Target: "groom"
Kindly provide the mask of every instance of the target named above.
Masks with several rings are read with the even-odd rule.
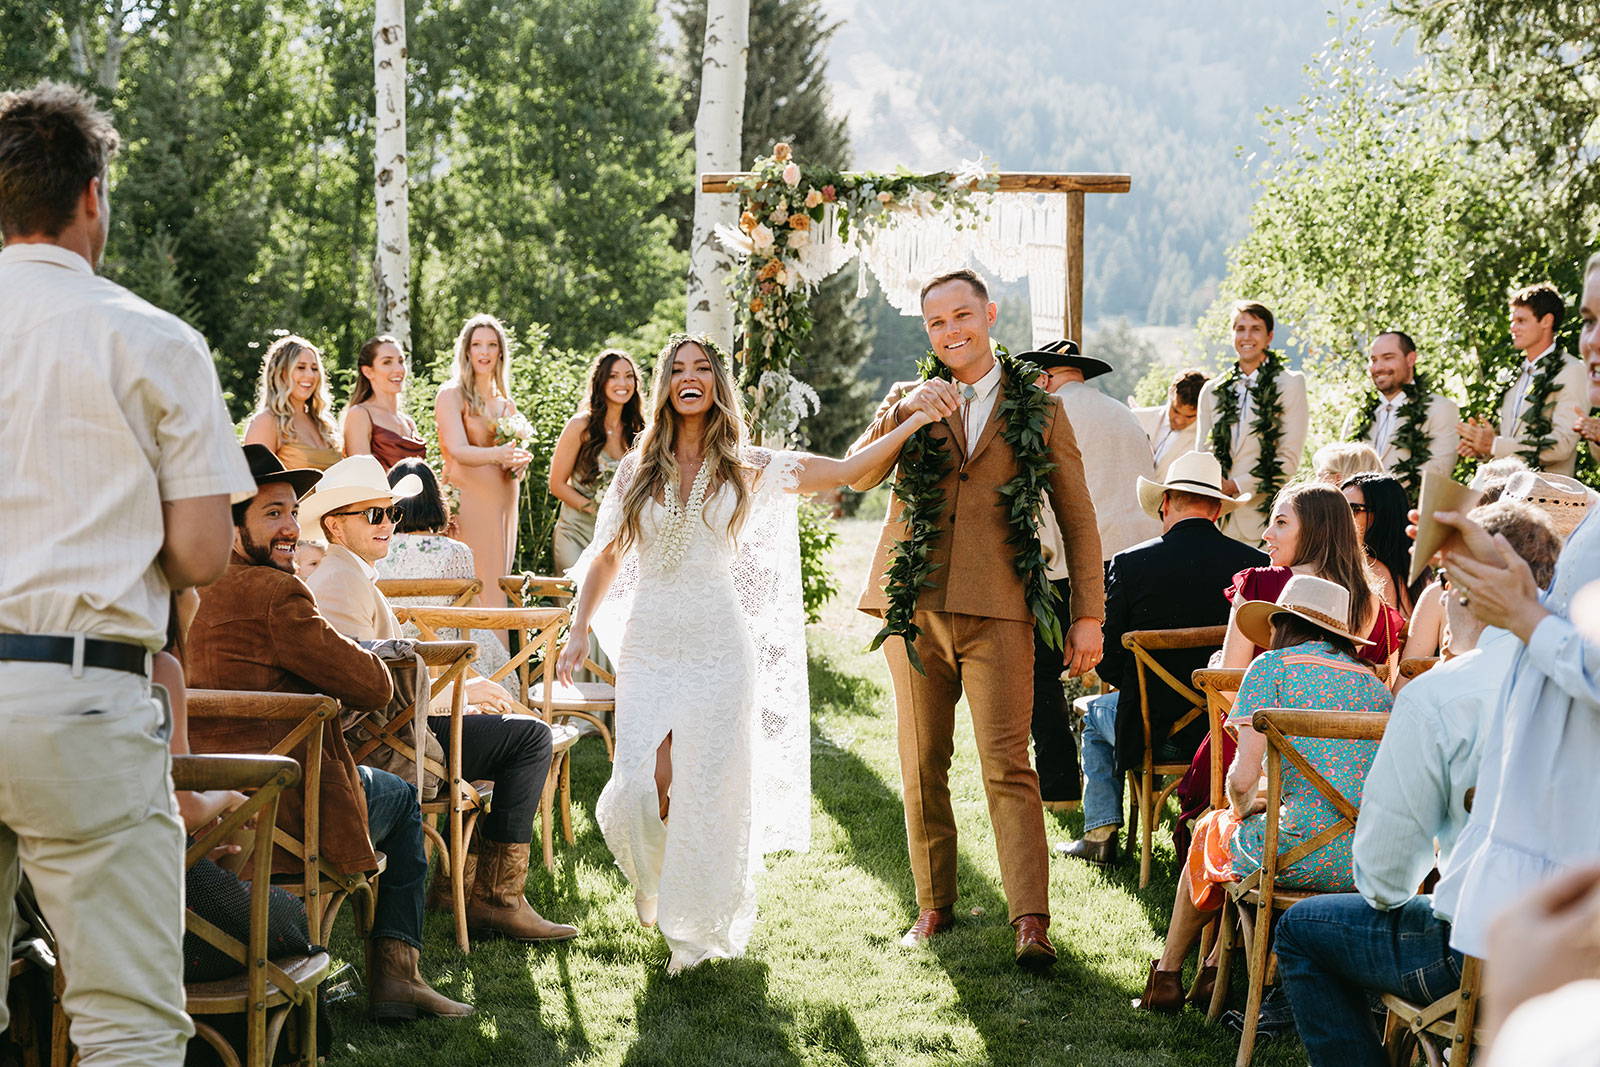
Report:
[[[1075,435],[1058,401],[1040,405],[1044,447],[1029,459],[1013,447],[1003,413],[1033,384],[1012,382],[992,349],[989,332],[998,314],[981,277],[968,269],[936,277],[922,289],[922,315],[933,352],[953,377],[894,387],[871,427],[851,448],[855,452],[921,408],[937,419],[924,432],[945,446],[946,468],[936,487],[942,495],[930,557],[936,568],[916,598],[912,621],[920,631],[913,644],[925,674],[914,667],[902,639],[892,638],[883,645],[894,684],[910,857],[920,914],[901,942],[915,946],[953,926],[958,851],[947,776],[953,753],[954,709],[964,689],[968,697],[1020,965],[1047,966],[1057,957],[1048,937],[1048,857],[1038,779],[1027,754],[1032,712],[1033,617],[1017,567],[1009,509],[998,491],[1028,463],[1035,470],[1049,463],[1043,494],[1060,520],[1071,581],[1071,601],[1063,664],[1076,676],[1099,662],[1104,600],[1100,543]],[[886,586],[892,550],[908,534],[903,502],[896,496],[884,526],[860,610],[883,617],[891,606]],[[862,491],[880,483],[890,472],[885,465],[853,486]],[[1038,551],[1032,522],[1021,551]],[[908,461],[903,450],[898,466],[904,479]]]

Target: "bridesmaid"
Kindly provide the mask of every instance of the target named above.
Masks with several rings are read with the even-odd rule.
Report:
[[[359,349],[356,382],[342,420],[344,455],[371,454],[388,470],[403,459],[425,457],[426,447],[413,420],[401,408],[400,404],[408,374],[408,363],[397,339],[388,334],[368,339]]]
[[[585,400],[563,429],[552,456],[547,488],[561,504],[553,532],[553,552],[556,574],[565,574],[576,562],[593,537],[599,502],[622,456],[630,449],[644,425],[636,365],[628,354],[615,348],[603,351],[590,368]]]
[[[516,543],[520,478],[533,456],[515,443],[496,444],[496,422],[517,412],[509,390],[509,346],[503,325],[491,315],[481,314],[467,320],[456,340],[453,377],[436,396],[435,415],[446,480],[459,491],[458,528],[461,539],[472,549],[477,576],[484,582],[479,604],[488,607],[504,607],[508,603],[497,582],[510,571]]]
[[[337,429],[333,421],[331,397],[320,351],[307,340],[295,335],[284,335],[273,342],[264,355],[256,410],[249,421],[243,443],[266,445],[288,469],[311,468],[323,471],[343,458]]]

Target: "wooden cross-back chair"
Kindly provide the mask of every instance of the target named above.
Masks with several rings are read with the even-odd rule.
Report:
[[[1129,771],[1130,814],[1129,841],[1138,834],[1140,853],[1140,889],[1148,886],[1151,875],[1154,825],[1189,767],[1190,760],[1159,761],[1158,751],[1167,740],[1178,735],[1205,712],[1205,697],[1158,662],[1154,652],[1220,647],[1226,634],[1226,626],[1203,627],[1131,631],[1123,635],[1121,644],[1133,654],[1143,733],[1143,752],[1139,766]],[[1158,737],[1152,724],[1150,708],[1151,674],[1168,689],[1183,697],[1191,706]]]
[[[1266,738],[1267,791],[1261,868],[1227,887],[1221,926],[1217,976],[1208,1021],[1217,1018],[1225,1001],[1231,965],[1233,931],[1244,905],[1257,908],[1246,955],[1249,991],[1235,1067],[1247,1067],[1252,1057],[1261,1004],[1275,960],[1268,948],[1274,913],[1320,893],[1313,891],[1283,888],[1277,884],[1278,873],[1343,836],[1354,833],[1359,812],[1356,805],[1317,771],[1295,746],[1291,738],[1381,742],[1388,715],[1327,710],[1260,709],[1252,717],[1251,726]],[[1279,853],[1279,834],[1285,760],[1296,769],[1319,796],[1333,806],[1340,818],[1314,836]]]
[[[172,759],[174,788],[195,791],[229,789],[250,792],[249,800],[197,835],[185,852],[186,870],[217,847],[245,834],[245,846],[236,858],[241,871],[248,865],[250,910],[247,942],[242,942],[189,909],[185,916],[186,930],[241,964],[244,972],[232,978],[186,984],[186,1010],[195,1019],[196,1031],[229,1067],[239,1067],[241,1061],[226,1039],[204,1020],[209,1016],[241,1014],[245,1021],[245,1059],[247,1067],[266,1067],[273,1062],[276,1047],[286,1025],[290,1025],[296,1064],[316,1064],[317,988],[330,969],[330,958],[325,951],[275,960],[268,957],[268,925],[275,815],[281,792],[300,781],[300,767],[286,756],[182,756]]]
[[[420,707],[416,698],[384,724],[371,717],[360,721],[371,737],[353,747],[352,755],[361,764],[382,745],[414,762],[420,759],[424,770],[443,781],[439,794],[431,800],[420,800],[426,846],[439,849],[450,876],[453,915],[457,944],[463,953],[471,951],[467,926],[465,873],[467,845],[479,814],[492,805],[492,785],[467,781],[462,771],[462,723],[465,712],[464,687],[467,672],[478,651],[475,642],[429,640],[417,641],[416,649],[431,677],[425,694],[429,705]],[[420,720],[422,731],[428,731],[427,718],[433,701],[449,688],[450,692],[450,729],[444,764],[413,746],[413,723]],[[442,835],[433,820],[443,820],[447,827]]]
[[[1208,749],[1210,780],[1210,802],[1212,809],[1226,806],[1223,758],[1224,737],[1233,733],[1226,724],[1246,672],[1244,668],[1208,668],[1194,671],[1191,677],[1192,684],[1204,694],[1208,728]]]
[[[378,866],[374,872],[347,873],[328,863],[321,851],[323,754],[326,729],[338,729],[339,703],[326,695],[222,690],[188,689],[187,696],[188,717],[196,725],[208,720],[261,721],[281,724],[283,732],[264,755],[294,758],[302,765],[300,783],[303,800],[303,822],[298,836],[280,824],[274,828],[274,845],[292,858],[298,874],[277,884],[303,898],[313,942],[327,945],[339,909],[347,898],[355,898],[357,930],[364,938],[371,925],[376,901],[376,879],[386,864],[386,858],[378,853]]]
[[[1482,987],[1482,961],[1477,957],[1463,956],[1459,989],[1434,1002],[1421,1006],[1393,994],[1385,994],[1381,999],[1387,1011],[1384,1032],[1384,1048],[1391,1067],[1409,1067],[1419,1058],[1429,1067],[1467,1064],[1476,1046],[1480,1045],[1485,1036],[1477,1018]]]
[[[559,793],[563,840],[574,843],[570,813],[570,767],[568,755],[577,735],[575,730],[554,721],[548,702],[529,704],[527,675],[534,655],[542,653],[541,672],[546,680],[553,680],[558,638],[568,615],[563,608],[519,608],[417,607],[396,609],[397,619],[414,624],[425,638],[441,629],[469,629],[506,630],[519,635],[519,645],[506,664],[487,678],[498,683],[516,673],[522,698],[521,710],[552,724],[552,763],[541,798],[542,843],[545,866],[554,869],[552,812]]]
[[[475,578],[462,578],[379,579],[375,584],[383,596],[397,607],[403,606],[405,600],[413,598],[447,598],[452,606],[469,606],[475,602],[483,587],[482,580]]]
[[[550,704],[553,715],[578,717],[597,725],[610,757],[614,754],[614,742],[605,718],[615,714],[615,676],[613,671],[596,661],[593,655],[586,651],[583,667],[590,679],[567,684],[551,681],[551,687]],[[528,574],[500,578],[500,587],[515,606],[531,606],[541,601],[569,608],[576,593],[575,584],[569,579]],[[543,693],[531,692],[523,701],[529,703],[543,700]],[[593,648],[592,633],[581,636]],[[569,632],[568,642],[575,639]]]

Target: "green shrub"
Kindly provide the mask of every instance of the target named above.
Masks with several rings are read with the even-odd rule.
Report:
[[[828,556],[838,540],[839,535],[829,508],[810,499],[802,499],[799,508],[799,533],[801,564],[802,596],[808,624],[820,622],[822,606],[840,591],[840,584],[827,565]]]

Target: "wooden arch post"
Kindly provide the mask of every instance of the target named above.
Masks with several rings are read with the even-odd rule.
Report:
[[[1083,344],[1084,243],[1086,194],[1122,194],[1131,191],[1131,176],[1124,174],[1094,173],[1044,173],[1000,172],[995,192],[1060,194],[1066,196],[1065,245],[1065,304],[1063,320],[1063,336]],[[706,193],[733,193],[737,191],[735,183],[750,176],[746,173],[705,173],[700,176],[700,189]]]

